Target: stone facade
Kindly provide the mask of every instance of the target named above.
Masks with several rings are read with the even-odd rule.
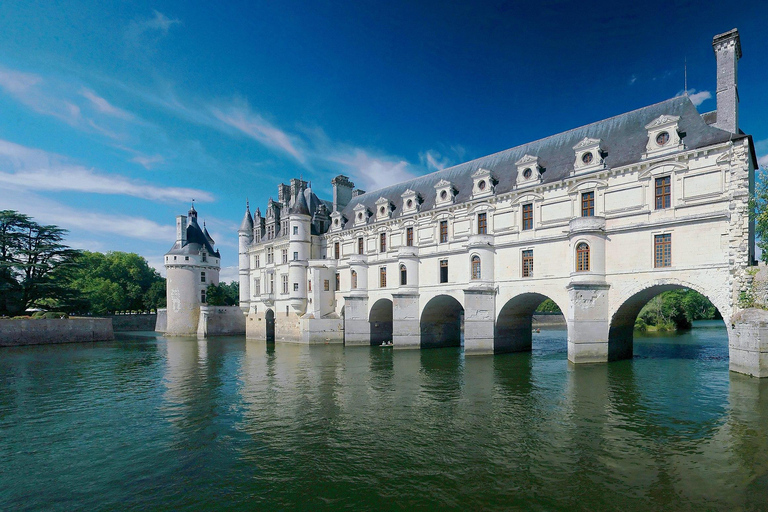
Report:
[[[248,336],[298,342],[314,342],[312,322],[332,319],[344,327],[337,337],[323,335],[325,340],[363,346],[392,341],[396,349],[462,345],[467,355],[530,350],[533,311],[548,297],[564,312],[568,333],[568,358],[574,362],[600,362],[631,357],[633,324],[642,306],[659,292],[688,287],[708,296],[727,322],[739,310],[738,299],[754,259],[754,229],[747,213],[756,162],[752,139],[731,125],[738,117],[738,103],[727,93],[718,96],[718,112],[701,114],[685,95],[373,192],[356,191],[347,177],[335,177],[333,204],[319,200],[299,179],[279,187],[279,202],[270,201],[266,218],[247,212],[240,231],[241,279],[241,306],[248,314]],[[735,81],[723,90],[736,91],[735,63],[741,55],[737,31],[715,37],[719,87],[727,76]],[[275,328],[268,332],[268,314]]]

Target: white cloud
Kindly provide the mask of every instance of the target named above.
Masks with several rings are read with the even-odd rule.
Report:
[[[634,74],[630,77],[629,84],[629,85],[633,85],[637,80],[637,76]]]
[[[239,280],[239,270],[237,266],[227,266],[220,269],[219,280],[220,283],[228,283]]]
[[[151,46],[163,37],[167,36],[172,26],[181,24],[180,20],[170,18],[156,10],[153,10],[153,17],[148,19],[136,20],[130,23],[126,29],[125,34],[126,40],[133,45],[146,48]]]
[[[73,191],[103,194],[113,194],[126,195],[151,200],[167,201],[172,200],[185,202],[193,198],[199,201],[213,201],[213,196],[209,193],[201,190],[175,187],[161,187],[130,179],[120,175],[104,174],[77,164],[70,163],[64,157],[2,140],[0,140],[0,182],[8,186],[31,190]]]
[[[451,166],[453,162],[448,158],[443,156],[438,152],[434,150],[429,150],[419,154],[420,162],[431,171],[438,171]]]
[[[367,191],[375,190],[411,179],[417,176],[412,167],[407,161],[386,155],[374,155],[360,148],[350,147],[341,149],[338,153],[323,155],[324,159],[342,166],[341,172],[350,176],[357,185]]]
[[[24,73],[0,67],[0,88],[23,104],[39,113],[55,117],[73,126],[79,125],[81,121],[81,109],[69,100],[49,94],[44,88],[44,81],[41,76],[28,73]]]
[[[768,168],[768,154],[758,157],[758,165],[763,168]]]
[[[155,154],[157,155],[146,156],[148,155],[138,155],[130,160],[143,166],[148,170],[152,168],[156,164],[160,164],[165,161],[164,156]]]
[[[687,90],[682,90],[677,93],[678,96],[683,94],[687,94],[692,103],[696,106],[698,106],[704,102],[704,101],[712,98],[712,95],[710,91],[699,91],[698,93],[696,89],[689,89]]]
[[[303,164],[307,159],[297,148],[297,138],[275,127],[261,116],[251,111],[248,105],[238,102],[223,110],[219,108],[212,108],[211,111],[214,117],[226,125],[233,127],[255,140],[267,146],[278,149],[287,153]]]
[[[111,104],[105,99],[99,96],[91,90],[83,87],[80,91],[80,95],[89,100],[99,112],[115,117],[127,120],[133,120],[134,116],[130,113]]]

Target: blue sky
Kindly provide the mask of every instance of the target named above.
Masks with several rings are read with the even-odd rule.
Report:
[[[739,2],[729,9],[724,2],[473,2],[302,2],[116,1],[3,1],[0,5],[0,209],[14,209],[69,230],[69,245],[89,250],[138,252],[158,268],[174,239],[174,218],[188,209],[192,197],[222,253],[224,280],[236,278],[237,233],[246,198],[262,209],[280,182],[303,176],[321,197],[331,198],[330,178],[346,173],[360,188],[371,190],[676,96],[684,91],[684,62],[688,69],[688,91],[702,112],[714,110],[715,62],[711,36],[738,27],[744,55],[739,65],[740,126],[754,136],[759,156],[768,163],[768,105],[764,94],[768,68],[768,2]]]

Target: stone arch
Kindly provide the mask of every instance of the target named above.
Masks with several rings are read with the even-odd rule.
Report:
[[[535,292],[528,292],[511,297],[500,309],[494,328],[494,353],[530,351],[532,346],[532,321],[534,311],[548,298],[554,301],[563,312],[562,306],[549,296]]]
[[[270,308],[265,311],[265,338],[267,342],[275,342],[275,312]]]
[[[464,309],[460,301],[450,295],[437,295],[429,300],[423,308],[420,318],[420,328],[421,348],[432,348],[458,346],[462,346]]]
[[[694,283],[669,278],[651,281],[635,288],[623,296],[615,310],[611,310],[608,337],[608,361],[633,358],[633,337],[635,321],[641,309],[652,299],[663,292],[675,290],[690,289],[696,291],[708,299],[715,307],[722,316],[727,328],[729,324],[730,310],[712,293]]]
[[[369,315],[370,335],[370,341],[371,345],[381,345],[382,343],[392,341],[393,323],[393,301],[387,298],[381,298],[372,305]]]

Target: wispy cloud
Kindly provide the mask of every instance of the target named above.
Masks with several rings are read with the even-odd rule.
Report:
[[[677,95],[687,94],[692,103],[696,106],[698,106],[704,102],[704,101],[712,98],[712,95],[710,91],[698,91],[698,93],[696,89],[689,89],[686,91],[684,90],[678,91]]]
[[[763,168],[768,168],[768,154],[758,157],[758,165]]]
[[[630,77],[629,81],[629,85],[632,85],[637,81],[638,77],[634,74]]]
[[[153,17],[135,20],[128,25],[125,32],[126,41],[133,46],[151,49],[159,40],[168,35],[171,27],[182,24],[180,20],[171,18],[156,10],[153,10]]]
[[[132,114],[111,104],[105,99],[99,96],[91,90],[83,87],[80,91],[80,95],[84,97],[90,101],[98,111],[104,114],[126,120],[134,120],[135,118]]]
[[[213,201],[213,196],[208,192],[196,189],[173,187],[162,187],[131,179],[119,175],[102,173],[72,162],[62,156],[0,140],[0,183],[18,188],[30,190],[71,191],[112,195],[125,195],[155,201],[178,201],[185,202],[193,198],[200,201]]]
[[[155,154],[157,155],[138,155],[131,159],[132,162],[140,164],[148,170],[152,168],[156,165],[164,162],[165,158],[161,155]]]
[[[420,153],[419,156],[422,165],[431,171],[439,171],[454,164],[450,159],[440,154],[440,152],[433,150],[427,150],[427,151]]]
[[[351,176],[359,187],[369,191],[378,189],[414,178],[418,174],[411,164],[405,160],[390,156],[373,154],[361,148],[350,147],[346,148],[341,147],[336,154],[327,154],[320,156],[332,163],[338,164],[340,172]]]

